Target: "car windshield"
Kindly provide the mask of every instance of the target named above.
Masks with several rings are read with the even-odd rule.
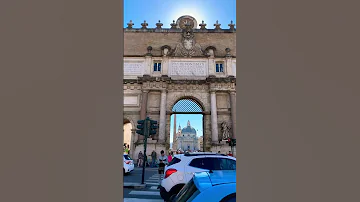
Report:
[[[124,155],[124,159],[127,160],[132,160],[128,155]]]
[[[194,193],[198,191],[198,190],[195,184],[194,183],[193,179],[191,179],[180,191],[177,195],[176,198],[176,202],[184,202],[188,201],[188,200]]]

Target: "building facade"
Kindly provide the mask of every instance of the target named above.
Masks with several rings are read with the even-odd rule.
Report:
[[[236,34],[235,25],[230,23],[228,29],[223,29],[217,21],[214,25],[214,29],[208,29],[204,22],[198,25],[197,20],[190,16],[183,16],[172,23],[169,29],[162,28],[163,23],[157,23],[155,28],[148,28],[148,24],[144,21],[139,28],[133,28],[134,23],[130,21],[124,31],[124,122],[132,123],[130,139],[131,156],[136,159],[139,151],[143,149],[144,137],[135,133],[137,121],[148,117],[159,122],[158,133],[147,140],[147,151],[155,150],[159,154],[161,150],[168,151],[170,147],[170,116],[179,113],[193,113],[192,109],[174,110],[175,105],[184,99],[190,100],[198,106],[196,113],[203,113],[203,134],[198,134],[203,137],[202,145],[205,151],[218,151],[229,152],[230,148],[225,141],[228,137],[236,138],[236,97],[235,87],[236,83]]]
[[[198,139],[196,129],[191,126],[190,121],[188,121],[187,126],[182,129],[181,128],[180,124],[178,130],[178,131],[173,137],[174,140],[172,149],[178,151],[178,150],[183,151],[196,151],[200,150],[199,140]],[[175,126],[175,122],[174,120],[174,124]]]

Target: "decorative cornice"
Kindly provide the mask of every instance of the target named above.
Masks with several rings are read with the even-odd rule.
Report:
[[[146,32],[155,33],[182,33],[182,30],[180,29],[162,28],[160,29],[154,28],[130,28],[132,29],[127,28],[123,28],[125,33],[127,32],[132,33],[142,33]],[[236,29],[234,27],[233,31],[232,29],[193,29],[193,32],[196,33],[236,33]]]
[[[125,55],[123,56],[124,58],[129,57],[143,58],[146,57],[163,57],[163,55],[155,55],[155,54],[150,56],[142,54],[143,55]],[[190,58],[198,58],[207,59],[207,57],[205,56],[193,56]],[[215,54],[214,58],[229,58],[226,56],[216,56]],[[185,58],[183,57],[178,57],[170,56],[168,57],[172,59],[177,58]],[[236,56],[230,56],[228,57],[235,58],[236,58]]]
[[[126,84],[142,84],[146,82],[158,82],[160,83],[164,82],[168,84],[198,84],[217,83],[232,83],[236,84],[236,79],[234,76],[222,77],[209,76],[204,80],[184,80],[186,79],[180,80],[174,80],[169,77],[165,75],[163,75],[160,77],[154,77],[147,75],[142,76],[144,77],[139,77],[136,79],[123,79],[123,83]]]

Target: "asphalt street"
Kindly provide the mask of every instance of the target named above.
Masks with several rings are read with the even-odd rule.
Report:
[[[124,188],[124,202],[162,202],[164,201],[160,196],[159,188],[158,190],[157,188],[159,184],[159,176],[157,172],[157,168],[151,168],[147,167],[146,169],[145,167],[145,174],[144,181],[146,185],[146,187],[142,189],[126,188]],[[124,183],[141,183],[142,177],[142,168],[135,167],[134,171],[124,176]]]

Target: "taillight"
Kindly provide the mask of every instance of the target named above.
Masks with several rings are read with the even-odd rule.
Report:
[[[130,161],[126,161],[126,164],[130,164],[132,162]]]
[[[166,171],[164,179],[168,177],[174,173],[178,171],[175,169],[169,168],[171,169],[169,169]]]

